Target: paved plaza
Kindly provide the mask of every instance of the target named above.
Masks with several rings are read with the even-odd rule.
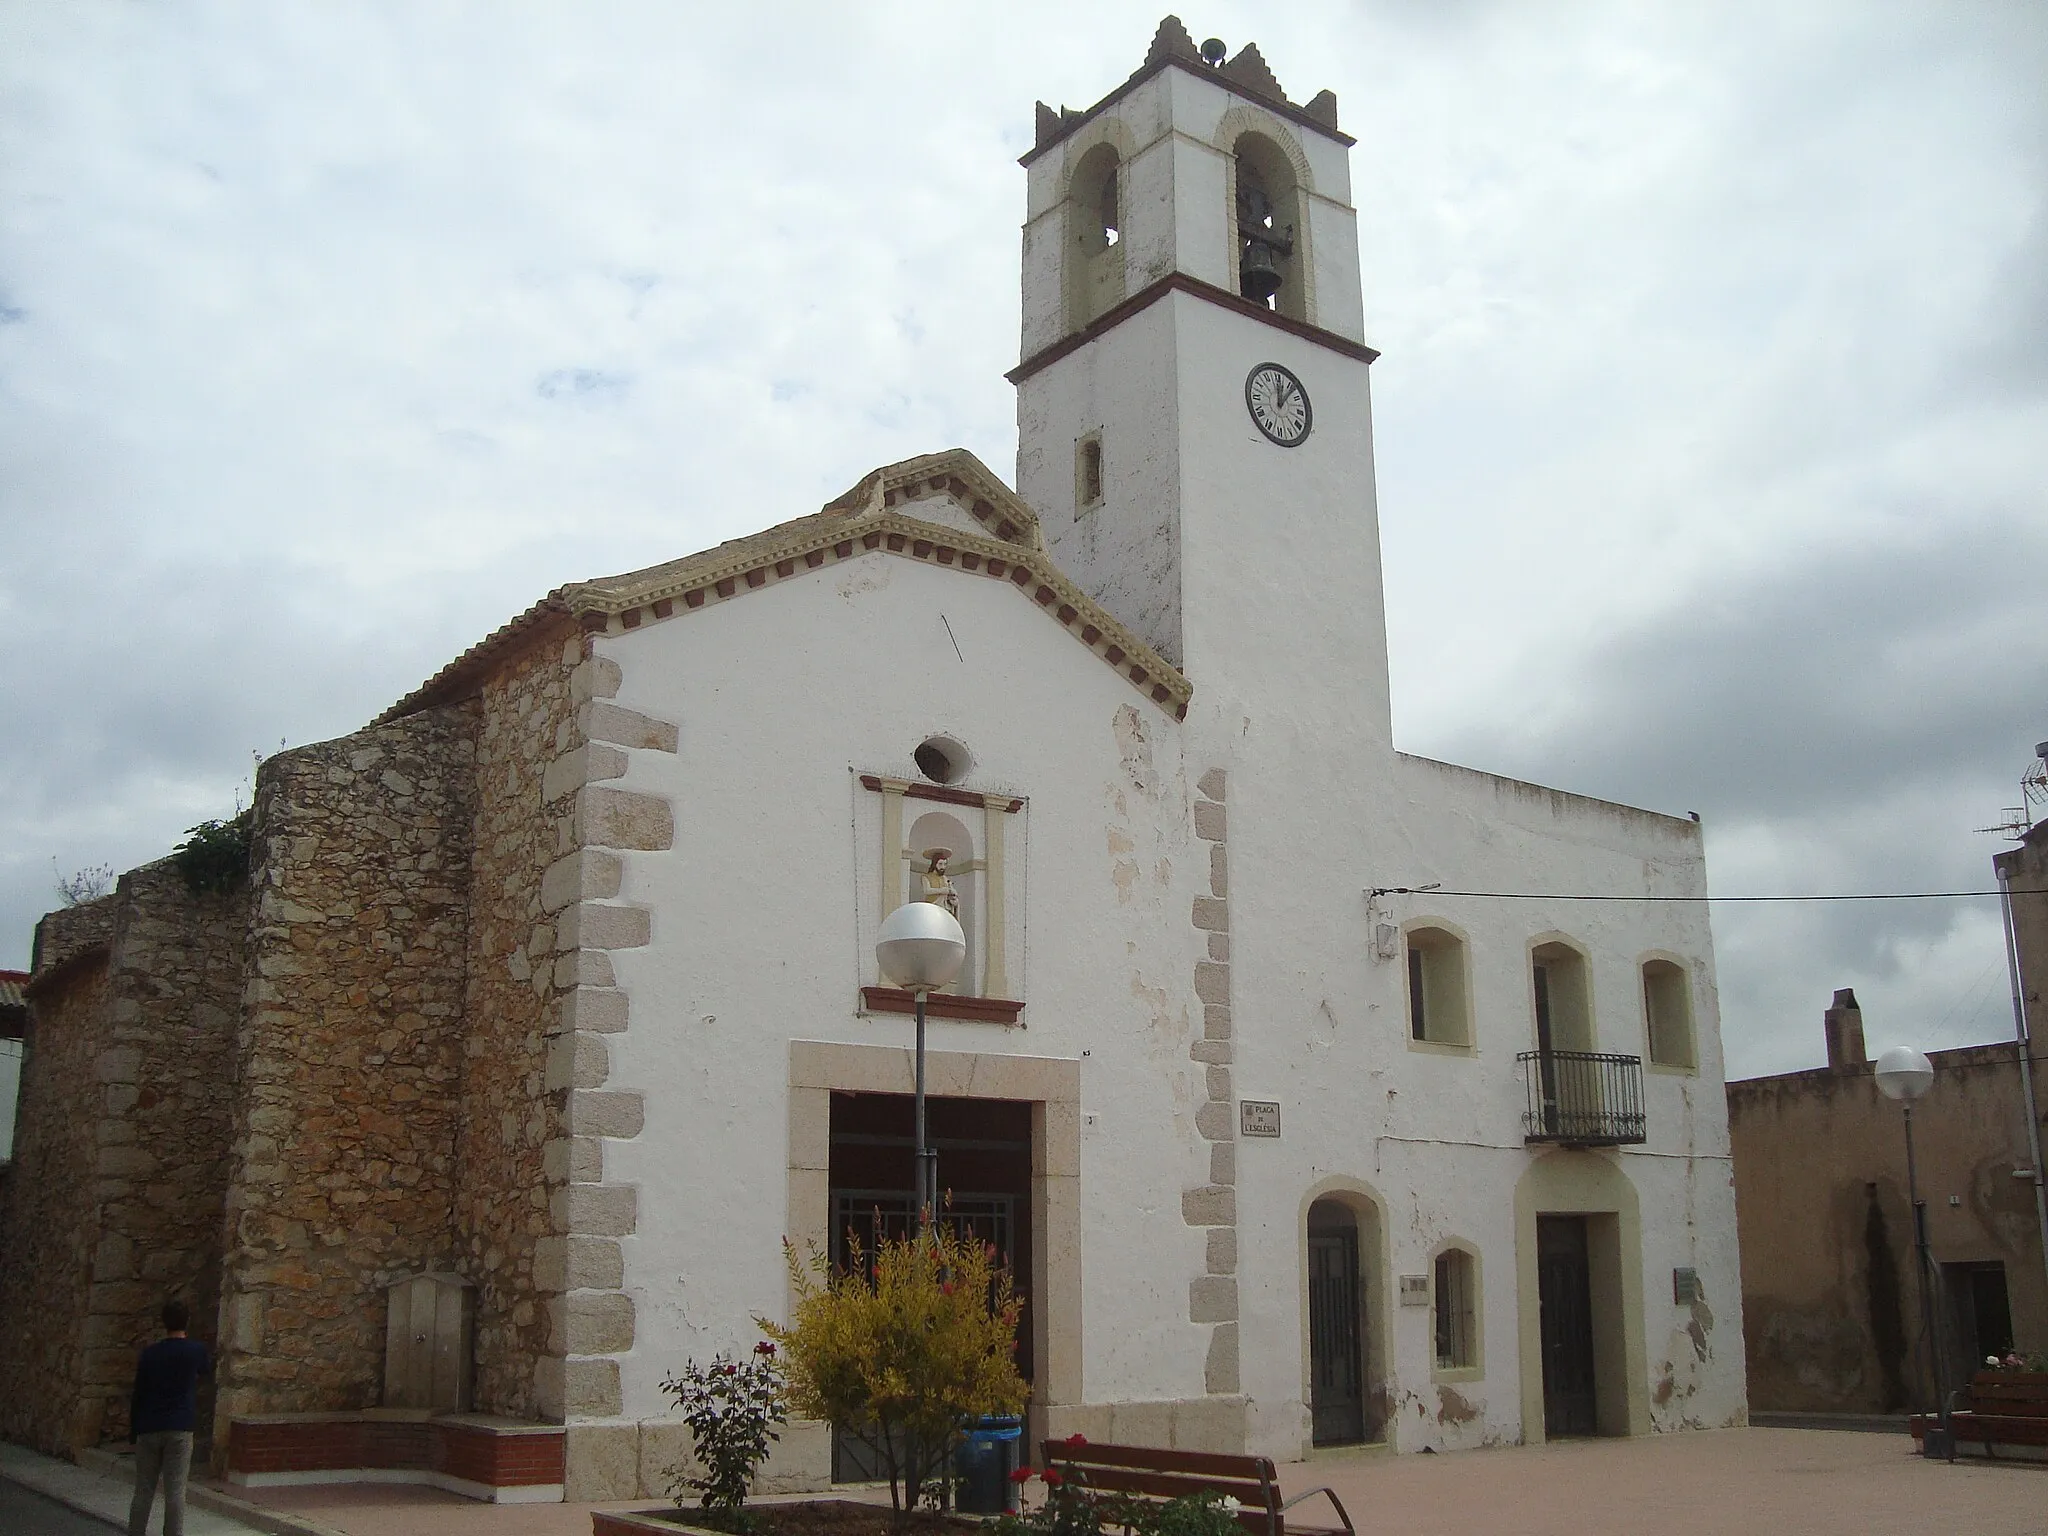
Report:
[[[1968,1461],[1951,1466],[1918,1458],[1904,1435],[1797,1429],[1751,1428],[1617,1441],[1589,1441],[1433,1455],[1340,1454],[1282,1468],[1289,1493],[1326,1483],[1337,1490],[1362,1536],[1471,1536],[1475,1533],[1549,1536],[1726,1536],[1730,1533],[1782,1532],[1797,1536],[1887,1536],[1893,1533],[1966,1532],[1973,1536],[2039,1536],[2048,1529],[2048,1466]],[[489,1506],[429,1489],[364,1484],[236,1491],[255,1508],[249,1525],[212,1518],[193,1529],[339,1533],[343,1536],[589,1536],[589,1509],[643,1507],[647,1504]],[[41,1474],[84,1496],[96,1478],[83,1470],[42,1462]],[[40,1460],[9,1447],[0,1469],[19,1482],[37,1474]],[[125,1493],[101,1473],[100,1509],[125,1506]],[[1311,1503],[1300,1513],[1319,1524],[1323,1509]]]

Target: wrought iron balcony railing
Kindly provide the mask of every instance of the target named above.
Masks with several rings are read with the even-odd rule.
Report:
[[[1646,1138],[1641,1058],[1628,1055],[1554,1050],[1521,1053],[1517,1058],[1526,1084],[1525,1141],[1573,1146],[1609,1146],[1642,1143]]]

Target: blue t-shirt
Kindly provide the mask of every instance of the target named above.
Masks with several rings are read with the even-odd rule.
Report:
[[[201,1376],[210,1374],[210,1360],[205,1346],[196,1339],[169,1337],[145,1348],[140,1354],[131,1404],[131,1437],[157,1432],[194,1431],[196,1424],[196,1383]]]

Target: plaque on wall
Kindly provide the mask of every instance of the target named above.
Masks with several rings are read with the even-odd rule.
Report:
[[[1242,1137],[1277,1139],[1281,1136],[1279,1101],[1242,1100],[1240,1104],[1240,1133]]]

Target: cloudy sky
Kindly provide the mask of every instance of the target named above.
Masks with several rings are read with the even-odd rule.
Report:
[[[1137,66],[1160,13],[1151,5],[225,4],[13,0],[0,20],[0,965],[21,965],[60,874],[145,861],[246,794],[253,754],[347,732],[555,584],[667,558],[814,509],[874,465],[951,444],[1012,465],[1018,238],[1033,98],[1086,106]],[[1398,735],[1404,748],[1706,820],[1712,884],[1722,894],[1985,888],[1998,820],[2048,723],[2048,516],[2048,11],[2032,0],[1212,4],[1184,15],[1194,36],[1256,41],[1295,100],[1334,88],[1354,150],[1373,369]],[[1724,1024],[1733,1076],[1815,1064],[1830,990],[1855,985],[1875,1043],[1962,1044],[2010,1031],[1995,907],[1982,902],[1716,909]]]

